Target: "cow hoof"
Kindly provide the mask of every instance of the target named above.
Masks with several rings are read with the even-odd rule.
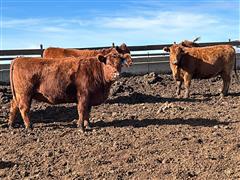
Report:
[[[77,128],[79,129],[79,132],[84,133],[85,131],[85,130],[83,126],[79,124],[77,124]]]
[[[14,126],[10,125],[12,126],[8,125],[8,129],[11,130],[15,129],[14,128]]]
[[[219,95],[223,97],[227,96],[227,93],[222,93]]]
[[[31,124],[27,125],[25,125],[25,129],[32,130],[33,129],[33,125]]]
[[[9,129],[13,129],[14,127],[12,123],[8,123],[8,127]]]
[[[92,131],[92,127],[90,127],[89,125],[85,127],[85,130],[88,131]]]
[[[28,131],[32,131],[34,129],[31,127],[25,127],[25,129],[28,133]]]
[[[78,132],[79,131],[81,133],[85,133],[85,132],[84,128],[79,128]]]

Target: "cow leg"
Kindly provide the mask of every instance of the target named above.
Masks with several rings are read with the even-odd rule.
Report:
[[[184,98],[188,98],[189,96],[189,92],[190,94],[189,90],[191,82],[191,75],[190,74],[186,74],[185,76],[184,74],[184,81],[185,91]]]
[[[87,97],[85,95],[81,95],[78,99],[78,112],[79,118],[77,122],[77,127],[80,128],[80,129],[83,133],[85,129],[84,128],[84,120],[86,117],[88,113],[87,112]]]
[[[14,121],[15,120],[18,109],[17,102],[13,99],[10,104],[11,104],[10,107],[10,112],[8,124],[10,128],[13,127]]]
[[[177,97],[180,97],[180,93],[181,89],[182,81],[176,81],[177,83],[177,88],[176,93]]]
[[[90,119],[91,106],[88,106],[87,112],[85,117],[84,118],[84,126],[86,130],[91,130],[92,129],[91,126],[89,119]]]
[[[228,93],[229,87],[231,80],[231,76],[229,74],[225,73],[221,74],[221,76],[223,80],[223,87],[221,91],[221,96],[226,96]]]
[[[24,97],[20,99],[19,104],[19,109],[24,122],[25,128],[28,129],[32,127],[32,124],[30,123],[29,114],[31,103],[31,98],[28,96],[24,96]]]

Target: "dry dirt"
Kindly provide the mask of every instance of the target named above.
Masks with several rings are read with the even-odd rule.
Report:
[[[221,79],[217,77],[209,80],[193,80],[191,88],[191,97],[187,99],[178,99],[174,97],[176,88],[171,75],[156,75],[152,73],[144,76],[133,76],[123,77],[114,84],[109,99],[106,103],[92,109],[91,117],[94,127],[93,131],[82,133],[76,128],[74,124],[77,118],[76,104],[66,104],[54,106],[42,103],[32,103],[31,118],[33,122],[34,130],[25,130],[20,117],[14,129],[8,129],[6,122],[8,118],[11,95],[9,86],[0,86],[0,97],[1,101],[0,110],[0,151],[1,155],[0,164],[0,179],[155,179],[240,179],[240,84],[233,78],[229,96],[221,99],[218,92],[222,85]]]

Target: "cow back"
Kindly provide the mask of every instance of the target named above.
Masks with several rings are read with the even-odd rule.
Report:
[[[221,72],[227,70],[225,71],[229,71],[233,68],[235,53],[235,51],[232,46],[226,45],[217,45],[219,46],[215,46],[188,48],[184,48],[185,53],[182,59],[181,64],[181,68],[187,72],[192,73],[194,78],[209,78],[217,75]]]

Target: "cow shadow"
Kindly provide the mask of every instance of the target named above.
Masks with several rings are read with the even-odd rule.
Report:
[[[61,106],[49,106],[45,109],[35,110],[33,113],[32,111],[30,117],[34,123],[46,123],[44,124],[63,122],[71,122],[76,119],[78,118],[77,106],[75,105],[69,107]]]
[[[140,120],[136,119],[132,119],[114,120],[110,122],[100,120],[93,123],[91,123],[93,127],[93,128],[97,129],[99,128],[114,127],[118,127],[122,128],[125,127],[129,127],[138,128],[151,126],[174,125],[189,125],[194,127],[197,126],[208,127],[212,127],[218,125],[227,125],[235,123],[239,123],[240,121],[228,122],[223,122],[216,119],[202,118],[186,118],[188,119],[183,118],[163,119],[158,119],[152,118],[150,119],[146,119]],[[74,122],[78,117],[77,108],[76,110],[76,105],[71,107],[66,107],[62,106],[60,107],[50,106],[45,109],[47,110],[38,110],[32,113],[31,118],[33,123],[36,124],[40,123],[44,124],[44,127],[54,127],[54,129],[59,128],[65,127],[72,128],[76,128],[76,124]],[[59,111],[63,112],[64,115],[59,115]],[[23,125],[23,121],[21,121],[22,126]],[[58,109],[56,112],[56,108]],[[42,116],[41,118],[39,117]]]
[[[230,96],[231,96],[235,97],[236,95],[236,97],[239,96],[240,96],[240,92],[231,92],[227,95]]]
[[[201,93],[194,93],[191,95],[200,95],[206,98],[206,99],[210,99],[212,97],[217,97],[221,98],[221,97],[220,93],[214,93],[216,94],[210,93],[203,93],[205,94]],[[240,92],[230,92],[230,94],[229,92],[227,96],[224,97],[236,97],[240,96]]]
[[[15,164],[16,165],[17,164],[11,161],[0,161],[0,169],[12,168]]]
[[[211,100],[208,98],[201,99],[191,98],[182,98],[166,97],[162,97],[158,95],[155,96],[141,93],[137,92],[135,92],[127,96],[119,96],[115,98],[106,100],[106,103],[111,104],[119,103],[122,104],[133,104],[150,103],[157,103],[174,102],[205,102]]]
[[[214,93],[216,94],[210,93],[192,93],[192,96],[202,96],[209,99],[212,97],[219,97],[220,99],[220,93]]]
[[[212,127],[218,125],[228,125],[234,123],[239,123],[240,121],[230,122],[222,122],[215,119],[200,118],[194,119],[196,118],[190,118],[186,119],[180,118],[175,118],[173,119],[150,119],[136,120],[129,119],[119,120],[115,120],[110,122],[98,121],[94,123],[94,127],[100,128],[109,127],[128,127],[139,128],[146,127],[154,125],[154,126],[171,125],[188,125],[193,126]]]
[[[78,118],[77,106],[75,105],[70,107],[60,106],[49,106],[45,109],[31,110],[30,113],[30,118],[33,125],[33,127],[35,123],[38,124],[38,123],[49,124],[46,126],[54,126],[58,125],[55,123],[68,123],[73,121]],[[18,111],[16,118],[14,122],[14,127],[16,128],[20,127],[24,127],[24,123],[22,118],[19,112]],[[8,128],[7,122],[3,122],[3,125],[0,126],[3,128]]]

